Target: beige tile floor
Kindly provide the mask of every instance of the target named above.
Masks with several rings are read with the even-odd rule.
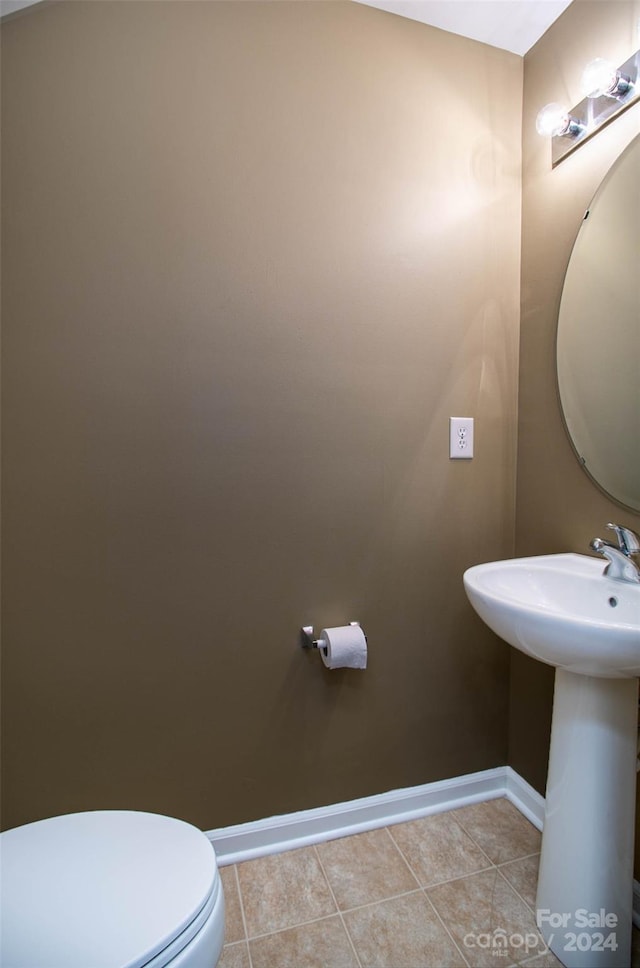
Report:
[[[219,968],[463,968],[501,968],[514,965],[548,968],[561,964],[546,948],[536,929],[534,913],[540,834],[506,799],[497,799],[417,820],[223,868],[221,872],[227,907],[226,942]],[[504,932],[507,947],[497,946],[499,931]]]

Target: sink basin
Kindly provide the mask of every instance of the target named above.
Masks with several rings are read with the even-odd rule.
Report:
[[[640,585],[606,578],[603,573],[606,561],[578,554],[556,554],[491,562],[472,567],[464,573],[464,587],[472,606],[487,625],[508,643],[536,659],[571,672],[595,677],[627,678],[640,676]]]

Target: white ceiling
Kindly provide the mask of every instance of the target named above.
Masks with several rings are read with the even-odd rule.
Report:
[[[363,3],[464,36],[523,55],[528,51],[571,2],[571,0],[356,0]],[[35,0],[0,0],[0,15],[7,15],[39,1]]]
[[[356,0],[363,3],[458,34],[523,56],[529,50],[568,6],[573,0]]]
[[[12,13],[22,8],[31,5],[39,0],[0,0],[0,16],[4,16],[10,13]]]

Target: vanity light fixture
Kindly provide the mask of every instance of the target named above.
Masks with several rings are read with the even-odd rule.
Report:
[[[612,63],[602,58],[596,58],[586,66],[582,76],[582,91],[587,98],[595,98],[605,96],[618,100],[622,100],[634,86],[630,78],[616,69]]]
[[[545,106],[539,113],[536,120],[537,133],[551,138],[552,168],[626,109],[640,100],[640,49],[617,69],[612,63],[598,57],[586,66],[582,79],[582,88],[586,98],[569,110],[554,102]]]

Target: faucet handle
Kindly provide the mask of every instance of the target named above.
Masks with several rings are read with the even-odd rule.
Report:
[[[612,523],[607,523],[606,528],[615,532],[619,548],[627,556],[640,552],[640,537],[631,529]]]

